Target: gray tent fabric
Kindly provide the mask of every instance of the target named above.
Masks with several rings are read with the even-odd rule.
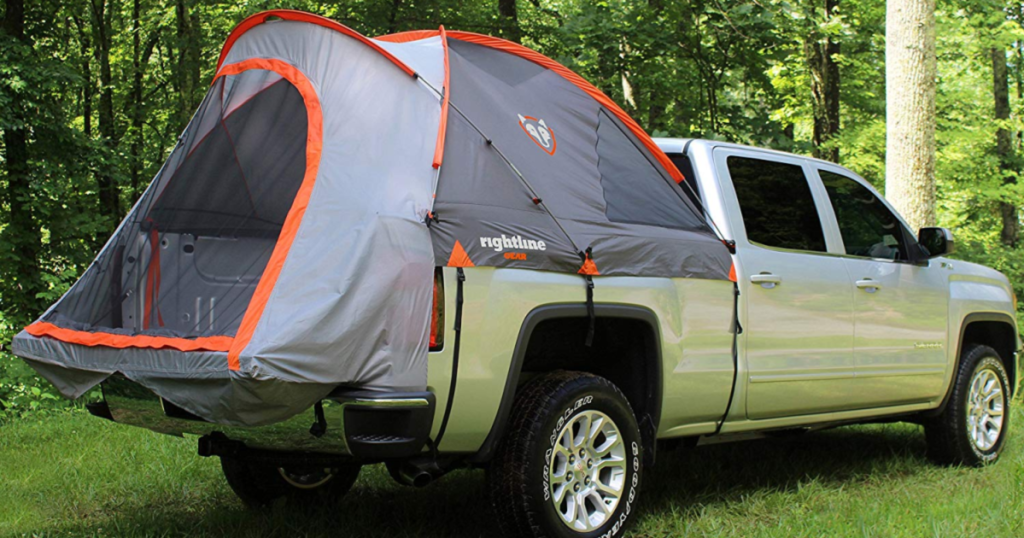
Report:
[[[512,53],[457,39],[449,39],[452,112],[435,208],[439,222],[432,227],[436,264],[447,265],[457,240],[473,264],[575,272],[582,267],[580,255],[589,248],[600,274],[726,279],[732,262],[728,251],[710,229],[700,213],[667,172],[607,108],[560,74]],[[533,136],[542,127],[542,137]]]
[[[301,413],[339,386],[382,391],[425,391],[434,270],[436,266],[497,266],[573,273],[726,279],[731,261],[728,252],[681,190],[661,153],[622,111],[582,82],[502,41],[466,33],[425,32],[370,40],[334,22],[302,12],[274,10],[245,19],[229,37],[210,90],[160,172],[79,281],[34,323],[14,337],[11,348],[68,397],[74,398],[118,372],[200,418],[226,425],[264,425]]]

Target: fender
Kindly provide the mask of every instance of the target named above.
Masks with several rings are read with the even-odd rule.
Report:
[[[953,374],[942,401],[939,407],[924,414],[928,417],[939,416],[945,409],[955,386],[956,373],[960,365],[966,329],[971,323],[983,321],[1003,322],[1010,326],[1014,333],[1016,340],[1015,348],[1020,347],[1020,342],[1015,319],[1006,313],[994,312],[975,312],[965,316],[961,323],[955,358]],[[1018,363],[1014,365],[1014,386],[1010,387],[1011,394],[1016,394],[1016,386],[1020,377],[1019,356],[1015,349],[1014,356],[1005,358]]]
[[[487,462],[491,459],[505,431],[511,412],[526,355],[526,351],[534,330],[541,322],[562,318],[587,318],[587,305],[578,303],[544,305],[536,308],[527,314],[520,328],[499,407],[490,431],[478,451],[468,461],[475,463]],[[654,332],[656,362],[653,367],[649,367],[648,375],[652,381],[647,396],[647,417],[638,417],[641,433],[651,445],[646,451],[653,462],[655,438],[660,419],[663,392],[661,339],[658,319],[655,313],[649,309],[637,306],[595,303],[595,313],[597,318],[622,318],[638,320],[648,324]],[[645,425],[645,418],[649,421],[650,425]]]

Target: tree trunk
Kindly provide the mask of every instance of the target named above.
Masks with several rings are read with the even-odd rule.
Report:
[[[12,117],[8,118],[9,127],[3,130],[4,157],[7,185],[5,194],[9,211],[7,227],[3,230],[4,242],[10,247],[9,257],[0,270],[4,275],[4,288],[5,313],[12,324],[26,323],[38,312],[36,294],[41,290],[38,258],[41,245],[41,235],[33,214],[33,201],[29,165],[27,125],[31,122],[20,90],[12,90],[8,96],[8,106]],[[31,39],[25,33],[25,19],[24,0],[6,0],[4,17],[0,29],[9,36],[20,42],[22,51],[12,51],[13,55],[25,54],[32,45]]]
[[[516,0],[498,0],[498,10],[503,26],[507,29],[505,38],[516,43],[521,43],[521,36],[517,11]]]
[[[664,131],[666,126],[663,119],[668,106],[660,103],[654,102],[659,96],[652,91],[648,93],[649,100],[652,101],[648,109],[646,128],[649,132]]]
[[[145,140],[144,132],[145,112],[144,76],[159,37],[159,28],[152,30],[147,40],[143,45],[141,31],[141,0],[133,0],[133,77],[129,109],[131,120],[130,174],[131,180],[131,196],[132,204],[137,199],[143,186],[141,175],[144,170],[145,161],[143,155]]]
[[[1012,142],[1012,136],[1007,124],[1010,117],[1009,84],[1006,51],[1002,48],[991,48],[991,55],[993,74],[993,89],[995,116],[998,123],[996,132],[997,152],[1004,185],[1011,185],[1017,182],[1012,174],[1014,161]],[[1015,204],[1005,201],[999,201],[1002,224],[1000,238],[1003,244],[1012,247],[1016,246],[1019,236],[1019,224],[1018,209]]]
[[[178,54],[175,76],[179,99],[177,114],[178,118],[177,131],[183,130],[198,104],[197,93],[200,88],[201,78],[200,68],[201,64],[201,46],[200,25],[197,12],[189,8],[188,0],[176,0],[176,13],[178,48]]]
[[[131,196],[132,202],[136,198],[139,186],[142,166],[142,160],[141,153],[143,141],[142,120],[142,88],[143,74],[141,54],[141,29],[140,24],[141,0],[133,0],[132,23],[133,33],[132,31],[133,75],[130,110],[131,116],[130,172]]]
[[[93,22],[95,41],[94,52],[99,65],[100,91],[98,118],[98,128],[102,143],[107,150],[105,157],[98,168],[97,178],[100,213],[107,221],[108,227],[112,230],[121,219],[121,212],[118,188],[113,160],[118,145],[113,105],[113,84],[110,58],[111,48],[111,11],[107,10],[106,0],[91,0],[93,12]],[[99,237],[97,241],[103,241],[106,237]]]
[[[792,123],[787,123],[783,128],[783,135],[787,138],[787,142],[791,143],[791,142],[795,141],[795,125]]]
[[[77,28],[80,39],[80,48],[82,59],[81,63],[82,77],[82,87],[81,94],[82,104],[83,126],[84,134],[87,140],[91,140],[92,136],[92,103],[94,95],[94,89],[91,68],[91,41],[86,26],[82,20],[76,15],[73,19]]]
[[[1014,45],[1016,59],[1015,74],[1016,98],[1019,103],[1024,99],[1024,41],[1018,39]],[[1017,151],[1024,151],[1024,131],[1017,130]],[[1019,24],[1024,26],[1024,20],[1020,20],[1024,15],[1024,1],[1018,5],[1017,19]]]
[[[887,5],[886,30],[886,86],[887,128],[886,151],[886,195],[889,200],[915,230],[925,226],[934,226],[936,222],[935,146],[935,102],[936,80],[935,19],[935,0],[888,0]]]
[[[648,132],[663,131],[666,126],[663,118],[667,109],[665,96],[673,93],[660,91],[652,85],[652,87],[647,89],[646,93],[648,105],[647,110],[647,119],[645,126]],[[663,0],[648,0],[648,6],[651,12],[651,19],[655,25],[659,24],[660,20],[663,16],[665,6]]]
[[[813,115],[813,127],[812,140],[814,148],[813,152],[815,157],[839,163],[839,147],[830,140],[838,134],[840,123],[840,79],[839,66],[836,59],[840,53],[840,44],[830,36],[823,36],[816,30],[809,34],[805,43],[805,53],[810,75]],[[823,21],[832,18],[839,6],[840,0],[824,0]]]
[[[392,0],[392,4],[388,19],[388,33],[396,33],[398,30],[398,14],[400,10],[402,4],[402,0]]]

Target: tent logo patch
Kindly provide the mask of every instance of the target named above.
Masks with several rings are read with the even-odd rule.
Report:
[[[520,115],[518,115],[520,125],[524,132],[542,149],[550,155],[554,155],[557,145],[553,130],[547,126],[544,120],[529,116]]]

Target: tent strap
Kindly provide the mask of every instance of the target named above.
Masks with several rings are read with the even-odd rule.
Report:
[[[456,310],[453,329],[455,333],[452,360],[452,370],[446,406],[438,433],[431,447],[436,460],[439,445],[444,436],[449,420],[454,400],[458,374],[460,349],[461,345],[461,331],[464,297],[464,291],[465,273],[462,267],[457,267],[457,274]]]

